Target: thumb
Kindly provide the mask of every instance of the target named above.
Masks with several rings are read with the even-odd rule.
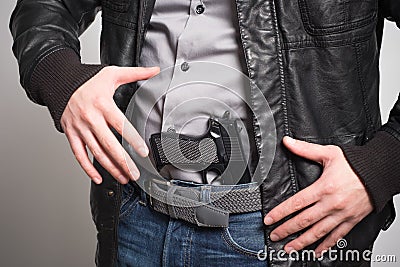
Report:
[[[116,83],[119,85],[127,84],[141,80],[146,80],[156,75],[160,72],[160,68],[158,67],[151,67],[147,68],[143,67],[118,67],[116,70]]]
[[[328,152],[325,146],[311,143],[294,139],[288,136],[284,136],[283,141],[284,145],[293,153],[301,157],[317,162],[321,164],[327,159],[328,153]]]

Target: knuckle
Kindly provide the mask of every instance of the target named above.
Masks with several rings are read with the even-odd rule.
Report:
[[[325,153],[324,154],[322,158],[322,164],[325,166],[329,165],[334,158],[335,158],[334,147],[333,145],[325,145],[324,148]]]
[[[126,161],[124,157],[123,157],[119,159],[118,162],[119,166],[123,167],[124,168],[128,168]]]
[[[115,130],[119,133],[124,137],[126,129],[125,131],[125,129],[123,123],[116,122],[113,126]]]
[[[355,224],[354,225],[358,223],[357,216],[354,212],[350,213],[346,212],[342,212],[341,216],[340,218],[344,221],[351,223]]]
[[[312,218],[310,217],[306,217],[299,219],[297,223],[298,227],[301,229],[303,229],[309,226],[312,222]]]
[[[321,190],[321,187],[317,187],[313,190],[315,191],[311,193],[315,198],[315,199],[319,200],[323,198],[324,198],[324,197],[326,194],[323,187]]]
[[[83,154],[81,153],[74,153],[74,155],[77,161],[82,165],[84,165],[85,158]]]
[[[115,66],[109,66],[106,73],[109,78],[112,78],[110,79],[114,82],[117,82],[118,80],[118,71],[119,67]]]
[[[322,253],[324,253],[324,255],[328,252],[331,247],[332,246],[329,246],[326,242],[325,240],[322,244],[321,242],[320,248],[317,250],[320,251]]]
[[[110,102],[109,99],[106,98],[102,96],[99,96],[95,97],[93,105],[94,105],[94,107],[100,110],[105,111],[109,109]]]
[[[334,201],[333,208],[335,210],[341,210],[345,209],[347,204],[345,200],[339,197],[336,197],[336,200]]]
[[[108,68],[107,68],[110,72],[114,73],[118,71],[119,67],[114,65],[112,66],[108,66]]]
[[[336,184],[333,182],[329,181],[327,182],[326,182],[323,188],[324,188],[323,191],[324,194],[334,194],[336,192],[337,188]]]
[[[118,67],[113,65],[114,66],[108,66],[104,68],[103,69],[104,73],[107,75],[109,75],[114,76],[117,72]]]
[[[81,139],[80,134],[82,130],[83,129],[79,128],[80,127],[71,123],[67,124],[66,125],[63,129],[69,141],[70,140]]]
[[[280,226],[273,230],[274,231],[270,234],[274,234],[281,238],[284,238],[288,236],[289,234],[289,233],[288,229],[283,226],[285,225],[282,225]]]
[[[341,149],[339,149],[341,148],[335,145],[327,145],[326,148],[328,149],[329,153],[330,156],[332,157],[336,157],[342,153]]]
[[[297,211],[303,208],[303,203],[304,203],[303,199],[299,197],[295,197],[292,201],[292,205],[291,205],[293,210]]]
[[[129,133],[127,129],[124,124],[124,118],[119,118],[118,116],[118,119],[114,119],[112,125],[114,129],[122,135],[124,136],[129,135]],[[112,112],[114,111],[109,111]]]
[[[329,152],[332,152],[334,150],[335,146],[333,145],[326,145],[325,148],[328,149]]]
[[[72,130],[71,129],[70,125],[69,125],[65,123],[61,123],[62,130],[63,130],[67,138],[68,139],[72,138],[71,137]]]
[[[306,246],[307,246],[307,243],[304,237],[301,237],[299,238],[294,242],[292,247],[296,250],[298,250],[296,251],[300,250]]]
[[[328,234],[329,233],[328,229],[324,228],[322,228],[315,232],[314,236],[316,240],[318,240],[322,238]]]
[[[91,111],[89,110],[83,109],[79,111],[80,116],[82,120],[88,122],[92,122],[94,119],[94,117]]]
[[[65,134],[68,136],[68,135],[70,132],[71,122],[70,124],[69,120],[65,119],[65,117],[62,117],[62,119],[60,121],[61,126]]]
[[[102,138],[102,140],[101,141],[105,149],[105,150],[110,151],[114,150],[113,149],[113,146],[112,141],[107,138]]]
[[[100,161],[103,157],[102,158],[102,153],[100,149],[98,148],[93,148],[91,151],[92,155],[98,160]]]

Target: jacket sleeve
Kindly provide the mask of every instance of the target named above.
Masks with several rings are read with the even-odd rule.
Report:
[[[18,0],[10,20],[10,29],[14,40],[13,47],[13,52],[19,63],[20,81],[30,99],[38,104],[47,106],[58,130],[62,131],[60,123],[61,116],[70,97],[77,88],[97,73],[104,66],[98,65],[85,65],[80,62],[80,46],[79,37],[93,21],[100,8],[99,0]]]
[[[382,210],[386,203],[395,195],[400,193],[400,95],[390,113],[389,118],[387,123],[383,125],[371,140],[363,146],[351,146],[347,145],[341,147],[349,163],[353,169],[358,175],[363,182],[370,195],[376,211]],[[379,11],[383,17],[396,23],[400,29],[400,1],[396,0],[380,0],[380,7]]]

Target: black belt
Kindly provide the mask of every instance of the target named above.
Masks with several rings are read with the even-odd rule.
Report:
[[[176,219],[181,219],[199,226],[212,227],[228,227],[229,223],[229,214],[253,212],[261,210],[261,196],[259,186],[255,183],[251,183],[235,185],[219,185],[199,184],[175,180],[167,181],[159,181],[155,180],[148,183],[148,196],[151,207],[155,210]]]

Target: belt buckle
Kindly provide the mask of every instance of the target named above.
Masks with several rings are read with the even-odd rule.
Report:
[[[202,195],[199,200],[194,200],[199,202],[197,206],[192,207],[188,207],[189,209],[193,209],[194,220],[198,226],[209,227],[228,227],[229,223],[229,212],[213,206],[209,201],[210,198],[203,199]],[[169,186],[178,186],[190,188],[201,188],[199,193],[201,196],[204,186],[209,189],[205,191],[211,192],[210,185],[206,184],[191,182],[192,181],[175,180],[171,180]]]
[[[182,220],[194,223],[199,226],[206,227],[228,227],[229,223],[229,212],[213,206],[209,203],[199,201],[198,205],[191,207],[182,207],[192,210],[192,221],[188,221],[186,218],[181,218],[175,214],[174,206],[169,203],[164,203],[167,207],[168,213],[167,215],[173,218]],[[167,192],[174,186],[180,186],[190,188],[205,186],[208,185],[178,180],[173,180],[161,183],[158,181],[154,183],[165,186],[163,190]],[[152,194],[147,194],[150,206],[154,209],[153,198]],[[148,185],[149,192],[151,193],[152,181]]]
[[[208,204],[207,204],[196,207],[194,207],[194,215],[196,223],[198,226],[213,227],[228,227],[229,225],[229,212],[227,212],[218,208],[212,206]]]

